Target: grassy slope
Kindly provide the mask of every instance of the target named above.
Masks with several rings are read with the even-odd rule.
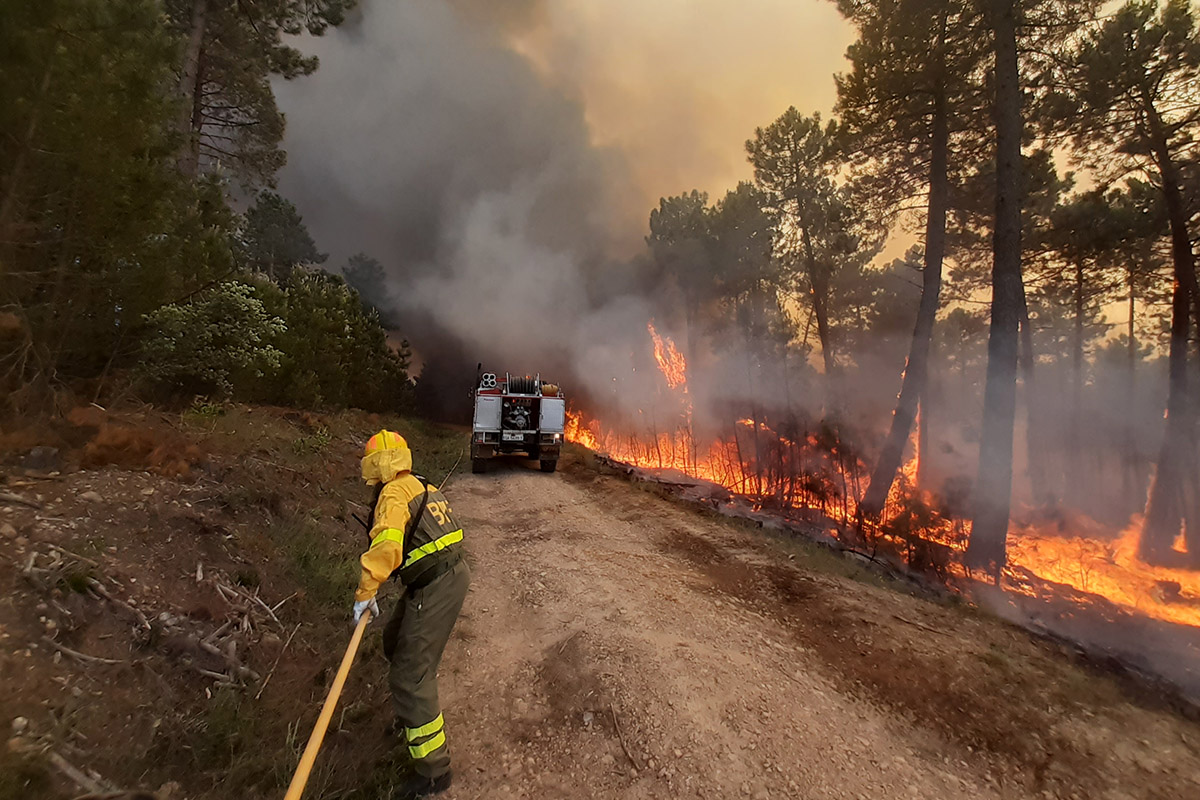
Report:
[[[155,788],[180,779],[188,797],[226,797],[233,786],[240,797],[274,797],[285,786],[349,636],[348,613],[365,536],[350,514],[365,516],[370,494],[357,475],[361,443],[381,426],[399,430],[411,441],[420,473],[437,482],[445,478],[466,444],[466,433],[413,420],[350,412],[320,416],[268,408],[199,409],[174,418],[152,412],[111,421],[159,439],[196,441],[206,455],[186,479],[174,480],[142,470],[107,467],[68,471],[60,479],[30,481],[9,469],[9,485],[45,502],[44,515],[81,522],[65,537],[30,508],[4,515],[20,536],[0,540],[0,584],[12,600],[0,608],[0,631],[15,642],[14,655],[0,661],[0,719],[28,718],[28,734],[0,755],[0,799],[76,796],[46,760],[52,752],[93,769],[118,786]],[[70,590],[70,575],[48,588],[23,580],[18,566],[33,552],[45,553],[51,542],[99,563],[88,573],[113,582],[117,596],[133,598],[152,620],[157,613],[175,614],[203,632],[215,630],[228,612],[221,598],[193,579],[195,569],[259,594],[271,605],[292,596],[278,611],[279,626],[264,619],[248,638],[248,664],[262,677],[279,664],[259,700],[256,687],[223,690],[187,669],[188,654],[175,651],[167,634],[148,644],[135,640],[114,607]],[[366,724],[383,728],[389,716],[384,686],[367,686],[354,674],[313,782],[314,796],[347,797],[362,786],[361,770],[373,768],[340,742],[338,729]],[[133,666],[89,665],[56,656],[40,642],[40,620],[55,616],[55,605],[78,610],[58,627],[74,650],[127,662]],[[360,658],[379,658],[377,637],[367,640]],[[80,704],[61,697],[68,686],[90,702]],[[87,488],[103,496],[100,501],[79,501]],[[284,640],[295,629],[294,639],[280,658]]]

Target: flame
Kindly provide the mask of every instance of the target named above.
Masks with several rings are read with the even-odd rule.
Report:
[[[839,525],[839,537],[858,536],[856,498],[862,494],[866,468],[836,434],[827,430],[780,433],[763,417],[740,418],[703,448],[696,443],[686,361],[670,337],[662,337],[651,323],[647,325],[656,362],[669,390],[648,412],[638,411],[640,431],[620,432],[574,410],[567,411],[566,439],[625,463],[647,469],[673,470],[723,487],[757,506],[783,513],[818,511]],[[1136,557],[1140,521],[1116,535],[1082,516],[1067,523],[1014,522],[1009,532],[1007,583],[1012,589],[1029,591],[1026,574],[1108,600],[1117,605],[1161,620],[1200,627],[1200,573],[1149,566]],[[949,576],[965,575],[960,557],[969,537],[969,521],[949,517],[936,496],[919,485],[919,429],[914,429],[909,447],[912,454],[902,466],[889,493],[881,521],[868,532],[875,544],[883,543]]]
[[[1135,520],[1114,539],[1106,541],[1102,538],[1060,533],[1055,526],[1013,525],[1009,535],[1009,556],[1011,564],[1024,567],[1043,579],[1068,585],[1081,592],[1101,596],[1118,605],[1166,621],[1200,627],[1200,573],[1148,565],[1136,556],[1142,522]]]
[[[687,389],[686,360],[676,347],[674,341],[668,337],[664,340],[657,332],[652,321],[646,325],[653,341],[654,351],[654,357],[671,390],[681,387],[686,394]]]

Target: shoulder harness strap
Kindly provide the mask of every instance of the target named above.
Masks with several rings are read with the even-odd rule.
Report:
[[[414,477],[418,479],[425,488],[421,501],[415,514],[410,519],[404,536],[403,555],[406,562],[410,552],[413,548],[413,535],[417,528],[426,509],[429,497],[431,484],[423,477],[414,473]]]

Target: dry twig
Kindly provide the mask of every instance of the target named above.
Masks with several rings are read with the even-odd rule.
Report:
[[[86,663],[96,663],[112,665],[119,665],[128,663],[122,660],[118,660],[88,655],[66,647],[57,642],[49,637],[43,636],[42,641],[48,644],[63,654],[69,656]]]
[[[4,502],[22,505],[40,510],[43,507],[41,503],[34,501],[13,493],[0,491],[0,502]]]
[[[142,612],[128,603],[115,597],[96,579],[90,578],[87,583],[90,589],[110,602],[123,608],[134,615],[138,620],[141,627],[147,631],[151,630],[151,625]]]
[[[618,739],[623,751],[632,765],[636,768],[638,764],[631,752],[627,744],[622,731],[617,713],[614,704],[610,702],[610,710]]]
[[[217,681],[223,684],[226,684],[232,682],[230,676],[209,670],[193,665],[189,665],[190,669],[199,674]]]
[[[281,649],[270,670],[260,687],[254,698],[256,701],[260,698],[271,679],[284,653],[301,625],[301,623],[297,623]]]
[[[114,788],[106,782],[89,777],[86,773],[67,762],[61,755],[54,751],[50,751],[47,755],[47,760],[66,777],[83,790],[95,794],[112,792]]]
[[[269,606],[255,594],[253,595],[247,595],[252,601],[262,608],[281,630],[285,628],[284,627],[276,615],[273,609]]]
[[[297,596],[298,593],[293,593],[287,597],[282,600],[278,603],[271,607],[272,612],[278,611],[285,603]]]
[[[232,626],[233,622],[231,621],[226,621],[222,625],[206,636],[204,637],[203,642],[210,642],[224,633]]]
[[[56,544],[49,544],[49,548],[63,555],[69,556],[77,560],[98,568],[101,566],[97,561],[68,550]]]
[[[449,480],[461,462],[465,449],[464,447],[459,453],[458,458],[439,486],[437,490],[441,491]]]

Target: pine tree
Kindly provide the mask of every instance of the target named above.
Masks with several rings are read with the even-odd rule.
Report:
[[[306,33],[316,36],[341,23],[356,0],[166,0],[166,10],[183,44],[178,69],[177,89],[179,100],[176,128],[182,142],[178,163],[183,174],[194,178],[202,168],[223,167],[248,186],[273,185],[274,176],[287,157],[280,147],[285,122],[276,105],[270,82],[273,76],[291,79],[313,73],[319,62],[285,43],[285,37]]]
[[[322,264],[328,256],[319,252],[296,207],[284,198],[266,190],[259,195],[254,205],[247,211],[241,238],[245,266],[269,276],[278,282],[286,282],[297,267]]]
[[[1200,80],[1200,33],[1188,0],[1168,0],[1165,4],[1136,0],[1125,5],[1085,37],[1058,74],[1061,92],[1055,97],[1057,126],[1074,134],[1080,148],[1107,146],[1123,157],[1110,164],[1110,170],[1150,169],[1161,192],[1170,230],[1174,282],[1170,333],[1168,393],[1164,434],[1146,507],[1141,543],[1142,557],[1157,563],[1171,561],[1174,539],[1184,529],[1191,559],[1200,564],[1200,473],[1196,406],[1189,383],[1187,350],[1194,316],[1200,322],[1200,302],[1190,221],[1192,215],[1184,191],[1184,171],[1194,159],[1193,145],[1200,128],[1200,106],[1185,101]]]
[[[818,113],[808,118],[792,107],[766,128],[758,128],[746,147],[757,185],[765,192],[772,212],[778,215],[780,228],[778,242],[786,263],[795,264],[796,284],[809,298],[816,323],[826,375],[836,396],[836,379],[840,371],[833,321],[832,281],[839,268],[858,269],[875,255],[882,243],[882,227],[853,183],[836,177],[843,164],[843,138],[839,125],[834,121],[823,124]]]
[[[853,151],[871,174],[871,182],[891,209],[912,197],[914,185],[928,188],[925,216],[921,298],[902,384],[890,428],[859,509],[868,517],[878,515],[888,495],[912,429],[928,371],[930,346],[940,297],[951,174],[962,169],[963,151],[976,146],[980,100],[979,75],[984,52],[980,44],[978,13],[972,4],[959,0],[839,0],[839,10],[859,28],[859,38],[847,53],[853,67],[849,75],[838,76],[839,110],[851,138]]]

